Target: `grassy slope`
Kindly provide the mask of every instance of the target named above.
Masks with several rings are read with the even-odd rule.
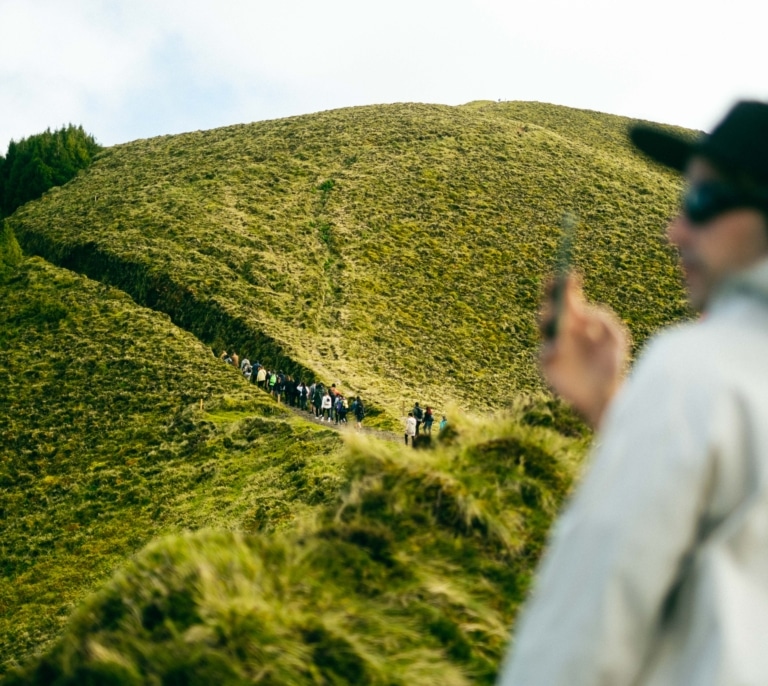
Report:
[[[415,399],[441,407],[451,400],[474,408],[503,407],[515,392],[541,390],[532,354],[536,344],[534,314],[543,276],[553,263],[562,209],[576,210],[581,218],[577,256],[590,294],[615,306],[640,342],[658,326],[685,315],[675,261],[663,242],[660,230],[675,204],[677,185],[672,177],[632,154],[624,140],[628,119],[536,103],[475,103],[460,107],[409,104],[356,108],[130,143],[107,150],[86,174],[17,213],[12,222],[24,247],[118,284],[143,302],[159,308],[215,346],[235,346],[252,356],[298,362],[302,373],[314,373],[381,403],[393,417]]]
[[[25,262],[8,283],[0,285],[0,406],[2,414],[0,429],[0,666],[19,659],[59,634],[72,608],[155,535],[205,526],[220,526],[248,532],[284,527],[304,512],[336,496],[344,470],[338,456],[341,443],[336,435],[295,420],[217,359],[196,338],[172,325],[166,316],[141,308],[124,294],[33,258]]]
[[[475,427],[457,422],[461,437],[429,454],[358,441],[340,462],[338,437],[291,419],[214,359],[196,339],[118,292],[30,259],[1,289],[0,401],[4,420],[0,458],[3,564],[0,604],[1,656],[6,665],[59,635],[48,655],[17,674],[20,684],[34,681],[143,683],[149,679],[336,683],[490,683],[549,524],[583,454],[583,443],[525,424],[543,419],[535,411]],[[536,391],[533,314],[543,272],[553,260],[561,208],[576,209],[582,218],[578,256],[590,293],[615,304],[640,341],[656,326],[683,315],[674,263],[657,234],[676,192],[673,179],[628,154],[620,118],[531,103],[476,103],[460,108],[408,105],[354,109],[129,144],[108,150],[87,174],[20,211],[11,220],[26,247],[120,285],[218,346],[225,344],[362,391],[398,415],[402,396],[441,403],[454,399],[474,407],[505,405],[516,391]],[[71,607],[120,566],[120,571],[62,627]],[[219,529],[161,539],[123,565],[150,537],[209,526]]]
[[[320,509],[313,520],[290,532],[251,535],[209,530],[155,541],[122,569],[75,613],[62,639],[46,655],[8,678],[7,684],[55,683],[64,686],[86,683],[139,684],[147,683],[455,685],[493,683],[514,615],[529,586],[532,566],[539,554],[549,523],[570,483],[583,446],[546,429],[525,427],[517,418],[479,424],[456,423],[461,437],[428,453],[363,437],[355,439],[348,450],[349,477],[338,500]]]
[[[585,444],[527,424],[537,419],[531,412],[478,424],[456,417],[459,437],[423,454],[397,444],[357,439],[340,460],[338,436],[293,418],[217,360],[195,338],[114,290],[32,257],[1,286],[0,405],[4,412],[0,457],[2,568],[0,583],[0,673],[44,647],[44,655],[6,674],[6,683],[146,683],[155,680],[190,683],[315,683],[448,684],[491,683],[552,517],[568,489]],[[169,534],[139,551],[150,539]]]

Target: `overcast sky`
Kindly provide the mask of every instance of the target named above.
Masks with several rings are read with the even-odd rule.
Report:
[[[759,0],[645,0],[639,3],[616,0],[439,0],[165,0],[0,0],[0,154],[5,152],[8,142],[69,123],[80,124],[104,146],[159,135],[295,115],[348,106],[411,101],[454,105],[480,99],[536,100],[709,130],[737,97],[768,98],[763,1]]]

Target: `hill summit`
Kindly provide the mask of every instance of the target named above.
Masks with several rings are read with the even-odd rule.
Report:
[[[656,327],[685,315],[675,258],[663,241],[661,229],[674,206],[678,185],[672,176],[638,157],[625,141],[629,119],[542,103],[472,103],[461,107],[413,104],[361,107],[134,142],[104,150],[85,174],[17,212],[11,223],[25,250],[124,289],[140,303],[164,311],[215,349],[230,347],[300,376],[315,376],[372,400],[393,418],[416,399],[441,407],[452,401],[475,410],[504,407],[514,393],[541,391],[533,353],[537,345],[535,314],[543,277],[554,262],[563,211],[575,212],[579,218],[576,258],[589,295],[614,305],[640,343]]]

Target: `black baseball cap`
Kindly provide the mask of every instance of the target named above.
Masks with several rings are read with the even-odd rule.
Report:
[[[664,129],[643,124],[634,125],[629,132],[631,141],[641,152],[663,165],[683,172],[691,157],[698,155],[707,158],[727,172],[736,173],[746,173],[754,182],[768,186],[768,103],[753,101],[739,101],[709,135],[703,135],[694,140]]]

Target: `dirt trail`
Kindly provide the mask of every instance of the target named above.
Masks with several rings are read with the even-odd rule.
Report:
[[[404,436],[395,432],[377,430],[366,426],[364,419],[360,430],[356,428],[354,417],[351,415],[351,420],[346,423],[341,423],[337,424],[332,421],[324,421],[317,417],[311,412],[287,405],[282,405],[287,409],[300,416],[306,420],[325,427],[330,428],[343,434],[350,433],[361,433],[373,436],[382,440],[395,441],[402,441]]]

